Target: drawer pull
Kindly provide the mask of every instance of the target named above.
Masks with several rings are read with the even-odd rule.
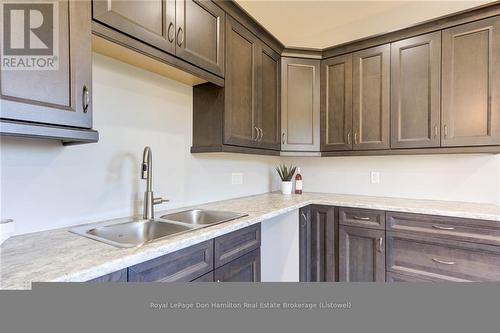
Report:
[[[354,219],[359,220],[367,221],[371,219],[369,217],[365,217],[353,216]]]
[[[381,237],[379,237],[378,242],[378,247],[377,249],[379,253],[383,253],[383,238]]]
[[[455,227],[448,227],[436,225],[433,225],[432,227],[439,230],[455,230]]]
[[[433,261],[440,264],[449,265],[453,265],[456,263],[452,261],[444,261],[436,258],[432,258],[432,262]]]

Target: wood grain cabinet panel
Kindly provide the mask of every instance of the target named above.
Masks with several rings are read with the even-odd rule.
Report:
[[[53,41],[58,47],[58,56],[57,67],[52,70],[0,70],[0,118],[4,119],[45,124],[69,126],[88,129],[92,127],[92,60],[91,37],[91,9],[89,1],[66,1],[58,1],[58,21],[59,25],[58,40]]]
[[[339,210],[339,223],[343,225],[385,230],[385,211],[367,209],[355,208],[350,208],[341,207]]]
[[[442,128],[442,146],[460,146],[493,145],[500,144],[500,17],[495,17],[489,19],[478,21],[444,30],[442,34]]]
[[[441,75],[441,31],[402,40],[391,44],[391,148],[407,148],[440,147],[440,119],[441,97],[440,91]]]
[[[109,26],[121,32],[131,36],[145,43],[153,46],[169,53],[175,54],[176,23],[175,12],[175,0],[151,0],[147,1],[133,0],[92,0],[93,6],[93,19]]]
[[[257,102],[257,69],[258,47],[258,39],[239,23],[228,16],[226,27],[226,56],[228,60],[226,68],[225,99],[225,111],[224,142],[225,144],[249,147],[257,147],[259,117]]]
[[[386,44],[353,53],[353,143],[353,150],[386,149],[390,147],[390,130],[389,126],[390,114],[390,45]]]
[[[443,280],[435,279],[428,279],[416,276],[410,275],[405,275],[391,272],[387,272],[386,281],[391,283],[396,282],[436,282],[441,281]]]
[[[213,270],[213,265],[214,261],[213,254],[213,241],[210,240],[148,261],[129,267],[128,276],[130,282],[189,282]]]
[[[337,226],[334,207],[330,206],[312,205],[299,210],[299,246],[300,260],[299,264],[300,270],[300,281],[307,282],[332,282],[337,280],[337,253],[336,249],[337,239]]]
[[[500,281],[500,247],[480,244],[432,238],[425,236],[387,232],[387,270],[402,274],[410,274],[418,276],[436,278],[449,281]]]
[[[205,274],[191,281],[192,282],[214,282],[214,272],[212,271],[210,272]]]
[[[386,273],[385,266],[385,231],[354,227],[350,227],[342,225],[339,228],[339,280],[342,282],[384,282]]]
[[[352,150],[353,133],[352,132],[352,53],[347,55],[339,56],[321,61],[321,151]]]
[[[282,150],[289,151],[320,151],[320,61],[312,59],[300,59],[283,57],[281,73],[282,77],[281,94],[281,124],[282,140],[281,144]]]
[[[219,237],[215,238],[214,242],[215,260],[215,267],[221,266],[239,257],[260,247],[261,241],[261,228],[259,223],[230,233]]]
[[[216,283],[217,282],[260,282],[261,278],[261,271],[260,248],[257,249],[238,258],[216,269],[214,273]]]
[[[175,52],[177,56],[206,70],[223,77],[224,71],[225,15],[224,11],[210,1],[186,0],[177,0],[175,4],[176,16],[176,30],[175,34],[176,46]]]

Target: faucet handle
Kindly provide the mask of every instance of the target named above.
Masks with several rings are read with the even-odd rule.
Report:
[[[170,201],[168,199],[164,199],[160,197],[156,198],[154,198],[153,201],[153,205],[154,205],[165,203]]]

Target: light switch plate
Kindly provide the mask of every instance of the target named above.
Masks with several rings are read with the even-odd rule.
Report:
[[[243,183],[243,173],[232,173],[231,178],[232,185],[242,185]]]
[[[380,173],[375,171],[372,171],[371,174],[371,184],[379,184],[380,182]]]

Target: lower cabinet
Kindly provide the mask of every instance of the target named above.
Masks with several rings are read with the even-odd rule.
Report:
[[[87,281],[92,283],[96,282],[127,282],[128,279],[127,274],[127,268],[124,268],[124,269],[111,273],[108,274],[94,279]]]
[[[214,272],[212,271],[197,278],[189,282],[214,282]]]
[[[385,231],[356,227],[350,227],[342,225],[339,228],[339,280],[342,282],[385,282]]]
[[[331,206],[313,205],[301,209],[299,212],[300,217],[299,226],[300,260],[300,281],[309,282],[331,282],[336,281],[337,272],[336,268],[337,256],[336,245],[337,225],[335,215],[335,208]]]
[[[216,269],[214,273],[216,283],[217,282],[260,282],[261,276],[260,248],[259,248],[236,259]]]

